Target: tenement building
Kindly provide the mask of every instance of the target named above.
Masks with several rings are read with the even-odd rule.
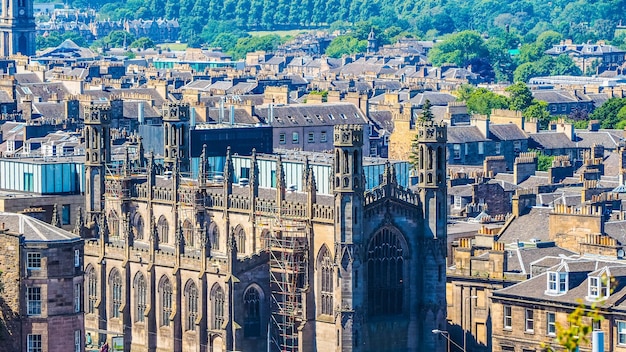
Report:
[[[329,175],[315,175],[313,162],[306,159],[289,167],[300,168],[304,179],[302,189],[294,189],[285,182],[286,163],[280,155],[258,155],[255,151],[238,166],[250,170],[245,182],[233,183],[234,157],[227,150],[223,175],[213,176],[207,162],[206,146],[195,168],[180,155],[189,126],[178,119],[175,105],[167,112],[168,130],[164,133],[166,156],[161,164],[152,154],[135,156],[127,150],[124,161],[110,168],[110,107],[94,105],[85,107],[86,169],[86,220],[82,235],[89,238],[85,246],[85,329],[101,341],[116,335],[123,336],[126,351],[367,351],[410,351],[441,350],[447,342],[431,330],[446,328],[445,273],[446,237],[445,126],[431,121],[420,122],[419,167],[420,181],[415,191],[399,186],[394,169],[388,164],[378,186],[366,192],[362,146],[366,137],[360,125],[337,125],[333,131],[334,151]],[[315,178],[330,178],[333,189],[325,194],[318,191]],[[272,187],[258,186],[270,178]],[[187,178],[184,169],[197,176]]]
[[[3,288],[0,292],[0,350],[8,352],[54,352],[83,351],[84,322],[82,305],[83,275],[83,240],[79,236],[26,215],[0,212],[0,247],[3,251],[0,260],[1,283]]]

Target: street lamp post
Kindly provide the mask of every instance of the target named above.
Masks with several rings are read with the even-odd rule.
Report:
[[[450,345],[451,343],[458,348],[459,348],[464,352],[466,352],[464,347],[462,347],[453,341],[451,339],[448,331],[436,329],[434,329],[433,328],[432,333],[436,334],[440,334],[446,338],[447,340],[447,351],[450,352]]]
[[[469,329],[467,329],[466,330],[466,326],[463,326],[463,351],[465,352],[466,351],[467,343],[467,331],[469,330],[471,333],[471,315],[467,308],[467,302],[471,299],[475,299],[479,297],[474,295],[473,296],[469,296],[465,297],[464,302],[465,303],[464,308],[465,314],[467,317],[466,319],[469,321],[470,325]]]

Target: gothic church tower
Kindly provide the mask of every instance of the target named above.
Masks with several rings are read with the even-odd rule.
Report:
[[[99,214],[104,210],[103,197],[105,189],[104,185],[105,173],[105,165],[111,161],[110,140],[110,131],[111,111],[110,106],[101,104],[92,104],[85,106],[84,113],[85,161],[86,186],[85,189],[86,222],[91,229],[98,221]]]
[[[358,285],[358,268],[362,265],[360,258],[359,250],[363,242],[363,208],[364,184],[362,160],[363,132],[362,126],[356,125],[339,125],[334,128],[334,145],[335,149],[334,170],[335,234],[335,264],[340,281],[340,285],[335,291],[336,302],[334,306],[339,310],[335,315],[339,345],[337,350],[344,351],[360,351],[359,336],[362,320],[358,314],[363,300],[363,285]]]
[[[35,54],[35,36],[36,36],[33,4],[33,0],[1,0],[0,31],[0,55],[6,57],[10,55],[20,53],[24,55],[31,56]]]

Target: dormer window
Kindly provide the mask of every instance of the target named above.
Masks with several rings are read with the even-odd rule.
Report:
[[[595,299],[604,298],[608,297],[610,294],[609,279],[605,276],[600,277],[589,277],[589,289],[588,294],[589,298]]]
[[[567,272],[548,272],[547,280],[547,288],[546,292],[550,294],[562,294],[567,292],[568,284],[568,277]]]

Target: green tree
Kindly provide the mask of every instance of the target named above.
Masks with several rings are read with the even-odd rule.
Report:
[[[537,150],[530,150],[531,152],[535,152],[537,156],[537,171],[548,171],[551,166],[552,166],[552,162],[554,158],[554,156],[549,156],[542,153],[541,151]]]
[[[420,116],[420,120],[423,121],[429,121],[433,120],[434,116],[432,112],[432,106],[429,100],[427,98],[422,108],[422,113]]]
[[[611,98],[599,107],[592,112],[588,117],[592,120],[600,120],[602,128],[614,128],[616,124],[620,121],[618,114],[625,105],[626,107],[626,98]]]
[[[154,42],[151,39],[147,37],[142,37],[132,42],[130,45],[131,48],[138,48],[144,50],[150,48],[154,48],[155,46]]]
[[[234,47],[228,51],[232,56],[236,60],[240,59],[245,58],[247,53],[261,50],[266,51],[271,51],[275,49],[281,43],[281,38],[277,35],[266,35],[262,36],[252,36],[240,38],[237,41]]]
[[[485,88],[480,87],[474,90],[470,95],[466,101],[467,107],[469,112],[481,114],[486,115],[490,115],[493,109],[505,109],[509,107],[509,102],[507,98],[501,95],[499,95]]]
[[[550,73],[552,75],[573,75],[578,76],[582,74],[582,72],[580,69],[568,55],[562,54],[564,55],[560,55],[555,59],[551,60],[552,66]]]
[[[428,56],[433,65],[440,66],[447,63],[462,67],[466,67],[474,59],[489,57],[489,51],[483,39],[478,32],[470,31],[463,31],[448,36],[440,43],[435,44],[433,48],[429,52]]]
[[[359,40],[351,35],[340,35],[333,39],[327,48],[325,52],[327,56],[335,58],[339,58],[345,55],[349,55],[366,51],[367,45],[367,40]]]
[[[518,66],[515,70],[513,74],[514,80],[516,82],[528,82],[530,78],[540,76],[549,75],[550,73],[549,67],[547,67],[541,62],[527,62]]]
[[[565,351],[572,352],[578,351],[579,346],[590,343],[589,336],[593,330],[593,323],[605,320],[595,302],[589,308],[581,302],[574,311],[569,314],[567,319],[568,325],[566,326],[556,322],[556,340]],[[542,343],[542,347],[545,352],[555,352],[558,350],[549,345]],[[585,320],[591,320],[592,324],[587,324]]]
[[[105,44],[112,48],[120,48],[128,45],[136,40],[133,34],[122,30],[112,31],[108,36],[106,36],[103,40]]]
[[[512,110],[517,110],[522,111],[529,107],[532,104],[533,100],[532,92],[524,82],[518,82],[506,88],[505,91],[510,94],[509,101],[510,103],[509,108]]]
[[[548,111],[548,106],[547,102],[543,101],[535,101],[525,110],[524,109],[523,116],[526,118],[536,119],[542,128],[546,128],[548,124],[551,119],[550,113]]]
[[[541,50],[547,50],[553,47],[553,45],[557,44],[563,40],[563,35],[553,30],[549,30],[542,33],[536,38],[536,43]]]

